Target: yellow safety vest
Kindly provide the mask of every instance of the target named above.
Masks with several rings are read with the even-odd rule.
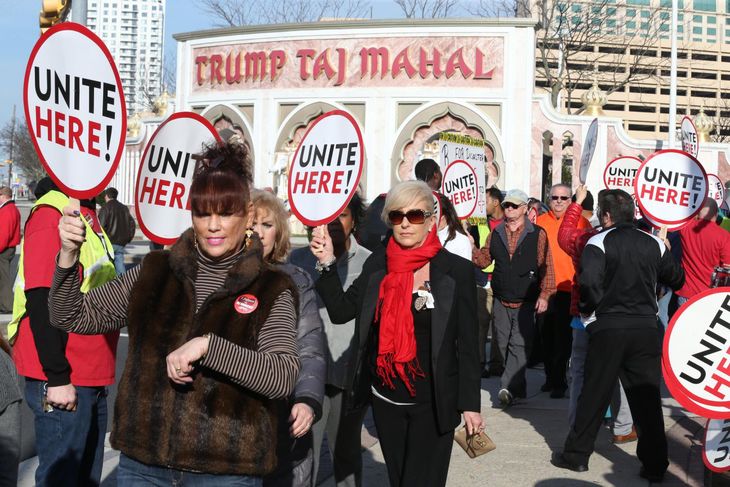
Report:
[[[484,223],[479,223],[477,227],[479,236],[479,247],[483,248],[491,231],[488,221]],[[492,273],[494,270],[494,266],[495,264],[493,260],[492,263],[487,267],[481,270],[486,273]]]
[[[98,238],[87,238],[80,248],[79,261],[83,269],[83,279],[80,292],[85,293],[115,278],[116,274],[111,255],[113,256],[113,247],[104,230]],[[26,304],[24,270],[24,237],[21,246],[17,276],[13,287],[14,291],[14,297],[12,319],[8,326],[8,336],[11,343],[15,341],[20,321],[26,314]],[[69,198],[62,193],[54,190],[47,193],[36,202],[31,210],[31,215],[40,206],[50,206],[62,213],[64,207],[69,204]],[[87,236],[97,235],[83,216]]]

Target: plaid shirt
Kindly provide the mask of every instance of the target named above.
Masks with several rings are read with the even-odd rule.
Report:
[[[546,232],[541,228],[538,235],[538,240],[537,257],[541,291],[538,297],[547,300],[556,292],[556,285],[553,261]],[[491,231],[483,247],[479,249],[473,248],[472,257],[473,263],[478,267],[483,268],[488,266],[492,260],[489,249],[492,237],[496,233]],[[524,230],[524,225],[520,227],[517,231],[512,232],[506,224],[505,229],[507,237],[509,254],[511,259],[516,249],[519,238]],[[499,300],[507,307],[512,308],[516,308],[520,307],[521,303],[510,303]]]

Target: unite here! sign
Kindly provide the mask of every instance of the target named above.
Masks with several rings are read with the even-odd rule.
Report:
[[[707,176],[703,167],[695,157],[684,152],[670,149],[656,152],[643,162],[636,175],[634,193],[642,213],[654,223],[674,227],[686,223],[699,212],[707,194]]]
[[[471,166],[476,177],[476,206],[470,212],[468,216],[475,220],[474,223],[486,223],[487,216],[486,211],[486,156],[483,140],[471,137],[467,135],[449,132],[442,132],[439,138],[439,150],[440,156],[439,165],[444,176],[450,164],[458,160],[464,161]],[[457,208],[458,218],[468,218],[463,216]],[[457,203],[453,198],[449,197],[456,208]],[[442,181],[442,187],[445,187]]]
[[[354,118],[345,111],[335,110],[326,113],[317,118],[302,139],[295,153],[289,170],[288,189],[289,202],[293,212],[305,225],[316,226],[329,223],[343,211],[357,189],[364,164],[364,150],[361,132]]]
[[[695,157],[697,157],[699,152],[699,141],[696,128],[694,124],[689,116],[684,116],[681,122],[681,132],[682,150],[690,154]]]
[[[457,215],[461,219],[465,219],[471,216],[475,211],[477,206],[479,185],[476,172],[470,164],[463,160],[456,160],[450,163],[443,174],[442,189],[442,193],[450,200],[453,205]]]
[[[120,77],[109,50],[93,32],[78,24],[66,22],[49,29],[35,44],[26,67],[24,83],[24,109],[30,135],[41,162],[52,179],[68,196],[79,198],[92,198],[104,189],[116,170],[123,151],[126,132],[127,115]]]
[[[697,295],[680,308],[671,321],[664,340],[664,350],[663,355],[665,378],[676,399],[689,410],[710,418],[730,418],[730,330],[730,288],[716,288],[707,290]]]
[[[149,239],[159,244],[168,245],[173,244],[184,230],[190,227],[191,218],[189,197],[192,180],[199,154],[205,143],[220,142],[220,137],[209,121],[196,113],[188,112],[177,112],[164,121],[157,129],[145,147],[139,167],[135,192],[135,209],[138,221],[143,232]]]

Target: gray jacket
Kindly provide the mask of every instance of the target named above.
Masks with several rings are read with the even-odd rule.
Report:
[[[343,324],[333,324],[323,303],[317,294],[317,302],[323,323],[326,336],[327,354],[327,384],[344,389],[347,383],[348,371],[351,367],[355,367],[357,340],[355,336],[355,319]],[[337,271],[344,289],[348,288],[361,273],[363,265],[372,252],[358,244],[355,238],[351,234],[350,239],[350,249],[337,260]],[[320,277],[315,268],[317,260],[308,247],[296,249],[290,253],[289,262],[308,271],[314,281]]]
[[[325,379],[327,374],[324,353],[325,346],[322,323],[317,306],[317,299],[312,279],[309,274],[302,269],[289,263],[275,265],[276,268],[288,274],[299,290],[299,318],[297,326],[297,338],[301,367],[295,386],[293,397],[293,403],[302,402],[307,404],[314,410],[315,422],[321,417]]]
[[[22,400],[18,382],[18,376],[12,358],[0,348],[0,414],[11,404]]]

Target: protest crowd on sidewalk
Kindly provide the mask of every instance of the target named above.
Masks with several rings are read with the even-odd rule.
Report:
[[[146,485],[315,487],[327,467],[337,487],[365,486],[363,431],[376,438],[391,487],[441,487],[454,484],[453,452],[483,461],[496,446],[486,409],[510,412],[539,399],[561,406],[561,445],[536,445],[532,451],[556,477],[589,473],[599,435],[605,429],[614,445],[635,444],[639,467],[632,476],[654,484],[665,480],[671,459],[661,402],[665,386],[684,409],[708,419],[705,449],[723,438],[712,421],[730,421],[730,364],[721,356],[730,338],[730,210],[724,192],[712,193],[707,172],[689,146],[622,163],[635,164],[630,183],[596,185],[595,173],[616,163],[595,155],[597,117],[574,174],[530,184],[509,184],[490,172],[484,140],[446,130],[428,140],[437,150],[410,153],[412,163],[375,194],[367,188],[366,140],[357,119],[344,109],[318,110],[298,136],[275,188],[256,183],[257,159],[273,158],[270,152],[254,150],[240,125],[212,123],[197,111],[179,111],[160,122],[144,147],[129,205],[122,202],[114,176],[123,154],[127,115],[114,63],[94,34],[81,27],[56,26],[41,38],[28,63],[27,121],[46,176],[37,182],[23,224],[10,188],[0,186],[0,310],[11,317],[0,338],[0,487],[16,485],[21,457],[21,412],[33,415],[36,486],[101,485],[106,441],[119,455],[114,480],[119,487]],[[74,103],[42,93],[43,76],[64,66],[49,47],[55,34],[66,34],[79,53],[97,62],[103,105],[86,104],[89,127],[104,123],[106,152],[81,147],[80,127],[69,121],[69,142],[43,140],[44,113],[63,118]],[[152,247],[132,264],[129,252],[141,233]],[[199,55],[198,86],[209,81]],[[714,472],[730,471],[715,458]],[[483,404],[489,387],[493,404]]]

